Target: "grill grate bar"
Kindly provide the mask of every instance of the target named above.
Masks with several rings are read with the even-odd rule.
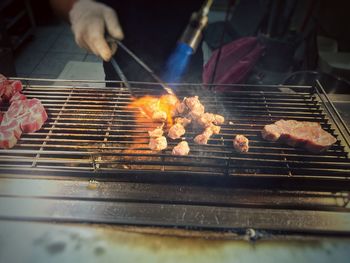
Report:
[[[303,150],[262,140],[260,133],[263,126],[283,118],[305,121],[318,121],[328,132],[335,132],[328,113],[323,111],[323,102],[317,99],[319,94],[314,94],[312,87],[296,87],[300,92],[280,90],[284,86],[240,86],[246,89],[228,92],[223,95],[206,92],[197,93],[208,111],[223,114],[228,124],[222,125],[221,133],[210,140],[208,145],[200,146],[193,144],[193,138],[198,132],[188,130],[185,136],[191,147],[190,156],[180,157],[171,157],[171,149],[178,141],[168,140],[169,148],[157,154],[151,152],[147,149],[148,139],[147,131],[154,126],[146,118],[136,124],[134,117],[138,110],[128,106],[132,99],[127,88],[117,87],[112,89],[72,86],[51,86],[53,87],[27,85],[24,92],[28,97],[39,98],[47,110],[49,119],[42,129],[36,133],[24,135],[13,150],[0,150],[0,169],[15,171],[23,168],[28,169],[28,164],[32,162],[31,172],[44,171],[48,174],[59,171],[74,172],[82,176],[89,170],[92,177],[104,172],[114,172],[117,177],[123,174],[154,173],[162,176],[171,173],[208,176],[209,174],[232,178],[239,176],[246,179],[269,176],[285,178],[292,177],[343,180],[348,178],[350,163],[345,150],[340,141],[324,154],[307,153]],[[232,139],[237,134],[247,135],[250,140],[250,152],[246,154],[237,154],[232,147]],[[133,88],[138,95],[157,94],[157,89],[142,86]],[[189,91],[196,95],[197,90],[192,86],[178,91],[179,97],[190,96]],[[16,168],[10,169],[16,163]]]

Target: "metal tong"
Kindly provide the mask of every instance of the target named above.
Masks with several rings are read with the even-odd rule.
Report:
[[[154,78],[156,82],[158,82],[161,87],[169,94],[174,95],[173,91],[161,78],[157,76],[153,70],[147,65],[136,55],[120,41],[116,39],[109,37],[108,42],[114,41],[119,46],[127,53],[145,70]],[[131,88],[126,77],[123,73],[121,69],[115,59],[112,56],[111,62],[115,70],[119,76],[129,89],[131,89]]]

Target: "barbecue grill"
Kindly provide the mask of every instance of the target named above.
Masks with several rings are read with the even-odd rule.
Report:
[[[13,149],[0,149],[0,219],[100,223],[170,227],[250,233],[252,238],[273,234],[299,234],[350,235],[350,223],[349,191],[350,187],[349,130],[319,83],[314,86],[252,85],[223,85],[229,92],[214,92],[211,87],[198,84],[174,84],[178,97],[198,95],[208,111],[224,115],[225,121],[220,133],[212,138],[207,145],[196,145],[192,142],[196,132],[190,129],[185,135],[191,149],[189,156],[171,156],[171,150],[178,142],[170,140],[167,149],[158,153],[151,152],[148,148],[148,131],[152,124],[147,118],[134,119],[139,110],[128,106],[132,101],[130,92],[123,82],[112,82],[115,88],[103,88],[94,86],[98,81],[82,81],[21,79],[25,87],[23,93],[29,98],[39,98],[47,110],[49,118],[41,130],[31,134],[24,134]],[[260,134],[263,126],[283,118],[304,121],[315,121],[337,138],[337,143],[326,152],[314,154],[301,149],[263,140]],[[159,95],[158,83],[131,82],[134,96]],[[250,152],[242,154],[235,152],[231,144],[235,134],[243,134],[250,139]]]

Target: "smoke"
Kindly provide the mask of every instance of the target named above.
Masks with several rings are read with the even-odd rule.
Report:
[[[188,45],[184,43],[179,43],[174,51],[169,58],[166,64],[166,69],[164,74],[163,75],[163,79],[165,82],[172,83],[180,82],[180,81],[188,66],[190,59],[190,57],[193,53],[193,49]]]

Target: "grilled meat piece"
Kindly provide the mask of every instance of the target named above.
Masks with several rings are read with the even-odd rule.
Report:
[[[216,114],[214,114],[214,119],[213,123],[217,125],[221,125],[224,124],[225,119],[224,118],[223,116]]]
[[[204,112],[205,111],[204,107],[201,103],[198,98],[198,96],[193,96],[195,97],[184,98],[183,102],[187,107],[189,110],[189,115],[192,119],[196,119],[200,117]]]
[[[239,152],[243,153],[244,152],[248,152],[249,148],[249,139],[242,135],[236,135],[233,141],[233,146],[236,151]]]
[[[189,124],[191,123],[191,119],[184,117],[177,117],[176,119],[175,117],[175,122],[176,124],[180,124],[184,127],[185,127]]]
[[[182,155],[180,156],[188,155],[188,154],[190,150],[188,143],[186,141],[182,141],[176,145],[173,149],[172,151],[172,155]]]
[[[151,117],[153,121],[158,122],[165,122],[167,118],[167,116],[166,112],[160,110],[156,110],[158,111],[153,112],[152,117]]]
[[[163,150],[167,148],[167,142],[166,137],[162,136],[160,137],[151,137],[149,143],[149,147],[150,149],[155,151],[159,151]]]
[[[203,145],[208,143],[208,141],[213,134],[213,131],[211,127],[207,127],[209,128],[206,128],[202,134],[197,135],[194,139],[194,140],[197,144],[201,144]]]
[[[199,125],[205,128],[211,126],[214,121],[215,121],[215,117],[214,114],[210,113],[203,113],[203,114],[199,116],[196,120]]]
[[[159,127],[151,131],[148,131],[149,136],[152,137],[156,138],[159,137],[163,136],[163,132],[162,128]]]
[[[324,151],[334,144],[337,140],[334,136],[323,130],[320,124],[315,122],[310,122],[290,120],[283,120],[283,119],[273,123],[275,124],[266,125],[262,131],[262,137],[267,140],[271,141],[275,141],[280,140],[293,147],[298,146],[302,147],[311,152],[316,153]]]
[[[212,130],[213,134],[219,134],[221,129],[221,127],[219,126],[213,125],[213,124],[208,127]]]
[[[184,128],[181,124],[177,123],[175,124],[169,129],[168,133],[168,137],[170,137],[172,139],[177,139],[181,137],[181,136],[185,134],[185,132],[186,132]]]
[[[193,96],[195,97],[188,97],[190,98],[185,97],[183,101],[184,104],[191,110],[197,105],[202,105],[198,98],[198,96]]]
[[[202,104],[198,104],[196,105],[190,110],[189,115],[193,120],[197,120],[202,114],[204,114],[205,109],[203,105]]]
[[[185,103],[183,102],[177,102],[175,108],[175,115],[184,115],[188,110],[188,109]]]

